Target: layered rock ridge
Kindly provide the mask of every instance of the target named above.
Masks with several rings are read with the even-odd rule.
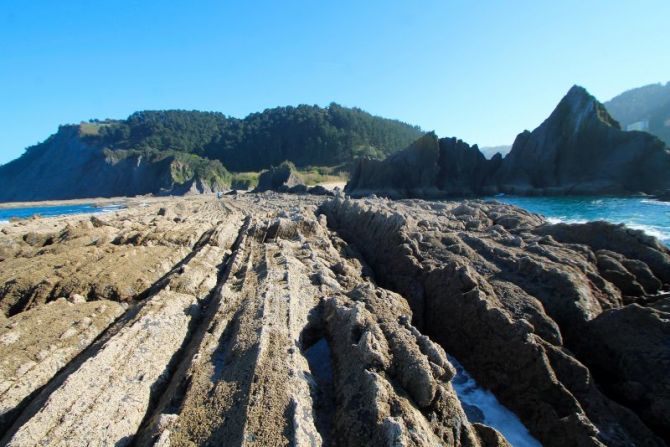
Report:
[[[444,350],[412,325],[412,309],[401,295],[377,286],[355,249],[328,228],[326,218],[315,213],[324,198],[267,194],[229,198],[159,199],[111,215],[16,222],[3,227],[1,295],[4,310],[0,330],[3,445],[247,445],[404,445],[509,446],[502,435],[488,426],[469,421],[451,384],[455,371]],[[29,262],[39,266],[40,275],[28,275]]]
[[[101,216],[75,216],[13,222],[2,226],[0,242],[0,443],[11,446],[80,444],[157,446],[230,445],[389,445],[508,446],[506,439],[470,407],[467,414],[454,388],[455,372],[448,353],[519,418],[542,445],[664,446],[668,440],[668,401],[670,252],[655,239],[625,227],[602,223],[549,225],[543,218],[508,205],[482,201],[438,202],[335,198],[267,192],[224,197],[162,198],[131,202],[128,209]]]

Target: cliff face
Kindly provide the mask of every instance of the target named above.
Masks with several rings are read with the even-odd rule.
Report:
[[[220,181],[210,178],[202,178],[195,173],[190,163],[178,160],[174,156],[156,157],[135,153],[107,151],[87,143],[79,137],[79,126],[62,126],[58,132],[43,143],[30,149],[19,159],[0,167],[0,201],[20,201],[64,199],[90,197],[130,196],[145,194],[178,194],[211,192],[221,189]],[[204,159],[197,160],[206,163]]]
[[[670,189],[670,151],[661,140],[644,132],[624,132],[601,104],[583,88],[575,86],[565,96],[547,120],[532,132],[526,131],[518,136],[510,152],[504,159],[498,154],[488,161],[477,148],[454,138],[438,140],[434,134],[428,134],[406,149],[382,161],[360,160],[346,189],[355,196],[373,192],[393,197],[431,197],[504,193],[536,195],[567,194],[657,194]]]
[[[475,194],[487,189],[491,173],[495,171],[500,162],[499,155],[488,161],[477,148],[455,138],[438,139],[434,133],[428,133],[404,150],[393,155],[382,161],[367,159],[358,160],[346,189],[350,193],[357,195],[368,193],[382,193],[391,197],[424,197],[437,198],[449,195],[466,195]]]
[[[561,101],[548,119],[532,132],[526,131],[518,136],[509,155],[505,158],[496,179],[501,191],[518,194],[623,194],[643,192],[651,194],[667,189],[670,183],[667,173],[670,168],[670,153],[664,143],[651,135],[641,132],[624,132],[601,104],[583,88],[574,86]]]

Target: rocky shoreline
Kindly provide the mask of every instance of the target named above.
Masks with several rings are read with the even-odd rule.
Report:
[[[446,355],[455,356],[479,384],[492,391],[543,445],[666,445],[670,439],[670,374],[670,250],[642,232],[602,222],[572,225],[547,223],[543,218],[509,205],[476,200],[457,203],[267,193],[215,197],[160,198],[103,216],[74,216],[13,222],[0,228],[0,427],[3,445],[289,445],[418,445],[509,446],[497,430],[469,419],[451,383],[456,371]]]

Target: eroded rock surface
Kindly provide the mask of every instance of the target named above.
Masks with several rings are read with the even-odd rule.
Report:
[[[589,352],[601,349],[594,339],[584,336],[604,312],[618,312],[628,301],[646,305],[652,299],[651,294],[668,287],[667,268],[670,264],[670,252],[656,241],[640,232],[598,222],[598,231],[593,231],[593,225],[551,226],[538,217],[508,205],[473,201],[444,203],[414,201],[395,202],[379,199],[353,200],[340,197],[321,206],[330,224],[347,241],[356,246],[375,272],[379,284],[403,295],[411,306],[416,326],[461,361],[479,382],[493,391],[503,402],[517,413],[535,435],[546,445],[660,445],[664,444],[650,428],[656,421],[644,412],[636,413],[617,403],[621,401],[616,394],[606,395],[601,392],[597,380],[585,365],[590,363]],[[638,352],[644,364],[663,375],[667,369],[658,352],[668,353],[667,335],[645,338],[644,332],[638,336],[657,347]],[[625,281],[610,281],[612,268],[601,260],[608,252],[635,287],[622,287]],[[607,368],[627,370],[625,363],[604,360]],[[602,323],[614,332],[617,326]],[[649,382],[645,391],[653,389]]]
[[[19,314],[4,321],[0,331],[0,420],[3,425],[23,407],[30,395],[43,386],[61,369],[86,347],[125,310],[119,303],[104,300],[85,302],[74,302],[60,299]]]
[[[112,214],[23,221],[3,226],[0,297],[4,312],[0,324],[2,443],[13,446],[42,445],[294,445],[509,446],[497,430],[469,420],[452,385],[455,371],[446,354],[455,356],[481,385],[489,388],[544,445],[664,445],[667,390],[667,326],[668,250],[656,241],[620,226],[556,226],[512,206],[480,202],[397,202],[268,193],[221,198],[159,199]],[[635,349],[625,344],[626,336],[635,340]]]

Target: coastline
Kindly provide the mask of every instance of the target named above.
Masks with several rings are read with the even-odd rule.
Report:
[[[131,203],[155,200],[162,198],[158,196],[134,197],[118,196],[120,197],[102,198],[85,198],[71,199],[49,200],[14,202],[0,202],[0,209],[24,208],[35,207],[62,206],[69,205],[84,205],[101,206],[120,203]]]

